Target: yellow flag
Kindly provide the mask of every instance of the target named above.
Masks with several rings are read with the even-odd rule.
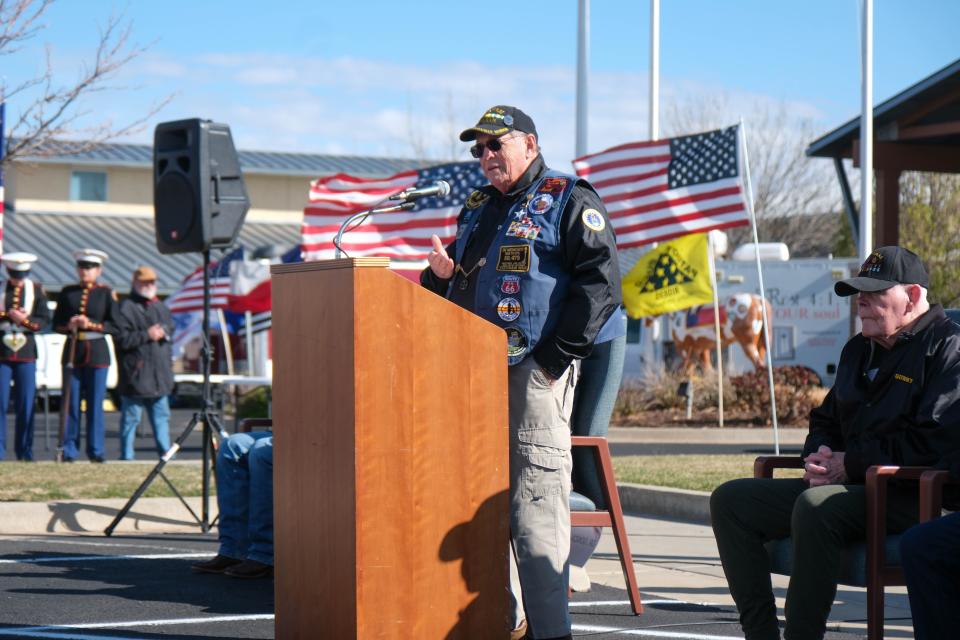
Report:
[[[708,233],[699,233],[685,236],[663,243],[643,256],[622,280],[624,304],[630,316],[636,318],[663,314],[711,302],[713,298],[708,251]]]

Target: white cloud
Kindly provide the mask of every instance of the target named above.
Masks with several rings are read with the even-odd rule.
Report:
[[[547,162],[567,171],[575,149],[575,75],[572,65],[500,64],[450,59],[430,65],[402,64],[390,61],[346,57],[326,58],[247,53],[239,54],[213,53],[190,59],[156,56],[140,61],[129,71],[158,96],[177,91],[176,99],[159,116],[157,121],[190,116],[208,117],[230,124],[240,147],[269,150],[410,156],[420,147],[432,158],[466,157],[466,147],[455,138],[460,130],[473,123],[491,104],[517,104],[536,120]],[[589,152],[648,136],[647,77],[645,73],[594,72],[590,79]],[[783,108],[794,118],[823,119],[816,106],[798,101],[785,103],[768,96],[681,80],[665,82],[662,88],[662,131],[676,130],[674,115],[701,110],[719,125],[732,124],[743,114],[749,124],[756,114]],[[117,108],[134,114],[148,96],[141,95]]]

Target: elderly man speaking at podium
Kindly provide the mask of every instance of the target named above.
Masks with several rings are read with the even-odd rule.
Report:
[[[476,141],[470,149],[490,183],[472,192],[459,215],[455,241],[445,248],[435,235],[427,269],[420,275],[423,286],[504,329],[507,335],[509,376],[511,526],[526,613],[524,622],[519,594],[515,588],[517,638],[528,623],[528,638],[570,638],[571,624],[568,608],[571,466],[569,423],[579,361],[589,354],[598,332],[622,300],[614,234],[600,198],[586,181],[548,169],[541,156],[534,120],[515,106],[494,106],[460,136],[461,141]]]

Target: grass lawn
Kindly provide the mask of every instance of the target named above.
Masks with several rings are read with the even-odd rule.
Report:
[[[40,462],[30,463],[8,462],[0,463],[0,501],[40,501],[103,498],[128,498],[148,475],[157,462],[106,464],[93,464],[86,462],[77,462],[70,464],[60,464],[53,462]],[[165,466],[163,472],[184,496],[200,496],[202,484],[200,461],[171,462]],[[144,495],[148,497],[165,497],[174,495],[159,475]],[[215,484],[211,481],[212,492]]]
[[[0,463],[0,501],[39,501],[103,498],[128,498],[151,471],[155,463],[145,461],[141,463],[108,464],[38,462],[30,464],[11,462]],[[702,491],[710,491],[725,480],[751,476],[755,455],[674,455],[670,456],[639,456],[617,457],[613,459],[617,481],[624,483],[634,483]],[[174,462],[165,465],[164,473],[184,496],[197,496],[201,494],[202,481],[199,461]],[[157,476],[146,493],[146,497],[167,497],[173,495],[162,478]],[[802,475],[802,471],[778,471],[778,476]],[[215,483],[211,480],[211,492],[215,493]]]
[[[746,477],[752,477],[755,454],[743,455],[686,455],[613,457],[613,464],[617,481],[621,483],[633,483],[701,491],[711,491],[720,484],[731,479]],[[802,477],[802,470],[777,470],[777,477]]]

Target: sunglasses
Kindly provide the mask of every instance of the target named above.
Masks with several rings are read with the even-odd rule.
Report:
[[[506,137],[493,139],[486,143],[476,143],[474,146],[470,147],[470,152],[473,157],[478,159],[483,156],[485,149],[488,149],[495,153],[501,150],[505,141],[518,137],[520,136],[510,136]]]
[[[98,268],[100,265],[96,263],[88,262],[77,262],[77,269],[89,269]]]

